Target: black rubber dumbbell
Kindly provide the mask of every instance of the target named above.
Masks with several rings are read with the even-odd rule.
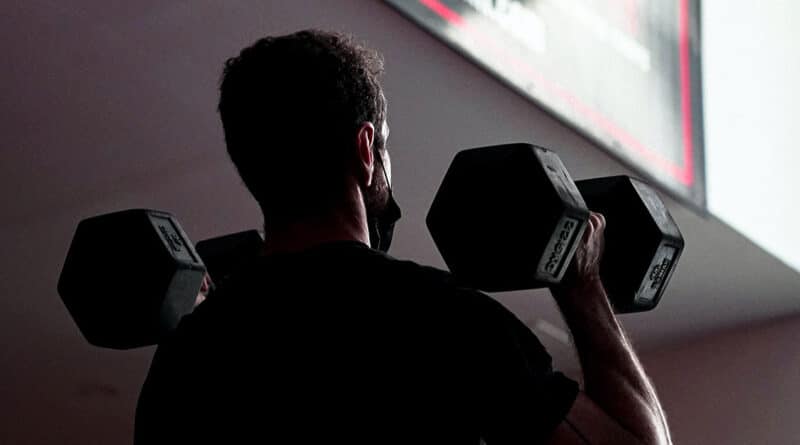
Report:
[[[626,176],[612,176],[578,181],[576,185],[589,208],[604,215],[606,219],[605,248],[600,266],[601,278],[617,312],[634,312],[652,309],[657,305],[670,279],[684,247],[684,242],[681,232],[655,190],[643,181]]]
[[[221,282],[236,264],[256,254],[261,247],[263,237],[256,231],[248,231],[203,241],[195,248],[175,218],[167,212],[144,209],[131,209],[88,218],[79,223],[68,252],[58,284],[58,291],[68,310],[86,339],[93,345],[117,349],[127,349],[155,344],[167,333],[174,329],[182,317],[193,310],[204,278],[209,275],[212,281]]]
[[[617,312],[632,312],[652,309],[657,305],[683,247],[683,240],[677,227],[655,192],[643,182],[627,177],[613,177],[575,183],[556,154],[542,147],[521,143],[474,148],[459,152],[449,168],[431,206],[426,222],[436,245],[454,276],[464,285],[488,291],[507,291],[546,287],[561,281],[572,259],[579,240],[588,224],[589,209],[603,213],[607,219],[606,250],[601,265],[601,276],[609,294],[609,298]]]

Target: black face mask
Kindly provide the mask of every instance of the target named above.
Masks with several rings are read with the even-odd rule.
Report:
[[[382,208],[376,209],[372,206],[368,206],[367,213],[370,243],[371,247],[385,253],[389,250],[392,241],[395,223],[401,218],[401,210],[394,197],[389,183],[388,176],[379,153],[376,153],[376,158],[381,167],[388,192],[388,198],[386,204]]]

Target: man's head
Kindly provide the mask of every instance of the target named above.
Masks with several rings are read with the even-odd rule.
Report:
[[[382,74],[383,62],[378,53],[357,44],[348,36],[315,30],[307,30],[284,36],[262,38],[226,62],[221,83],[219,108],[228,151],[245,184],[262,207],[267,224],[290,224],[328,213],[342,204],[348,186],[354,179],[361,188],[368,214],[371,207],[385,205],[388,195],[380,160],[388,162],[384,143],[389,130],[386,124],[386,102],[378,78]],[[365,157],[374,162],[374,171],[364,174]]]

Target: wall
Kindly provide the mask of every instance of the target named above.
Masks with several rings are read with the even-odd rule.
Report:
[[[675,444],[687,445],[716,444],[739,445],[787,445],[800,443],[800,424],[797,420],[797,410],[800,399],[800,357],[797,339],[800,338],[800,318],[793,317],[722,332],[661,350],[644,354],[643,361],[654,382],[667,414]]]
[[[796,86],[800,75],[800,43],[796,26],[800,18],[800,2],[789,0],[775,0],[756,2],[740,0],[704,0],[702,4],[704,106],[709,210],[715,215],[794,268],[800,271],[800,231],[796,230],[796,222],[800,217],[800,210],[796,203],[796,193],[800,188],[797,120],[800,115],[800,89]]]

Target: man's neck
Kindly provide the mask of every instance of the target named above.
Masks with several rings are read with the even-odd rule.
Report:
[[[355,241],[370,245],[365,213],[358,215],[359,212],[341,212],[329,216],[283,225],[265,226],[265,243],[264,250],[265,254],[300,252],[327,243],[343,241]]]

